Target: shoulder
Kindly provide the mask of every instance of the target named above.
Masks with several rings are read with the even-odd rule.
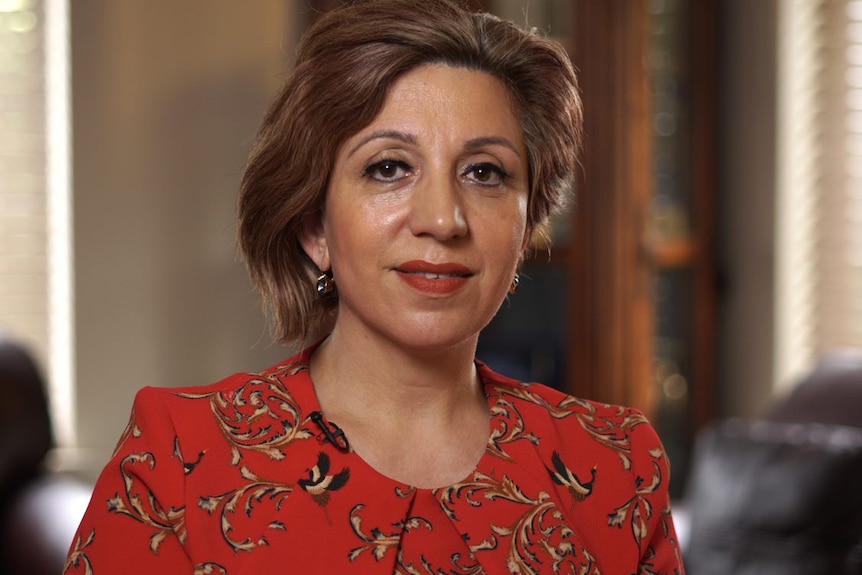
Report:
[[[480,364],[480,373],[488,394],[497,397],[499,402],[509,402],[520,407],[536,417],[541,417],[569,425],[575,423],[582,426],[588,423],[597,425],[618,426],[630,429],[643,424],[649,425],[643,413],[639,409],[593,401],[573,396],[540,383],[532,382],[523,382],[509,378],[495,372],[483,364]]]
[[[268,395],[275,394],[279,395],[290,394],[290,387],[295,385],[294,378],[308,372],[307,356],[301,352],[285,360],[258,372],[237,372],[207,385],[195,385],[175,387],[164,387],[150,386],[140,389],[136,394],[134,401],[134,410],[163,409],[171,410],[194,404],[187,400],[221,398],[222,401],[241,401],[236,395],[253,394],[261,399]]]
[[[144,387],[135,396],[129,423],[119,443],[146,432],[150,434],[168,435],[180,441],[188,437],[202,438],[213,434],[231,436],[239,429],[252,433],[277,421],[279,425],[293,427],[302,423],[302,406],[309,403],[308,395],[314,392],[308,384],[306,354],[302,352],[286,360],[258,372],[238,372],[208,385],[179,387]]]
[[[609,404],[576,397],[538,383],[521,382],[499,374],[480,364],[480,371],[489,395],[493,396],[499,409],[510,410],[516,414],[524,428],[542,439],[534,442],[540,451],[568,452],[581,458],[586,450],[597,456],[603,454],[619,461],[623,470],[630,470],[638,461],[647,462],[657,459],[664,459],[664,453],[659,437],[643,412],[635,408]]]

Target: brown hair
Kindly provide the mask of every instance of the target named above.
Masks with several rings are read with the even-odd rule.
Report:
[[[296,65],[265,116],[242,180],[239,202],[239,239],[251,276],[270,315],[275,338],[284,343],[315,337],[337,304],[334,298],[319,299],[313,281],[320,271],[304,252],[298,239],[305,218],[323,209],[327,186],[339,146],[373,120],[382,108],[388,89],[399,76],[424,64],[441,63],[487,72],[504,82],[513,97],[523,127],[530,171],[528,223],[534,230],[564,205],[574,179],[581,144],[582,112],[575,74],[563,47],[532,30],[525,30],[489,14],[468,12],[452,0],[363,0],[351,2],[320,17],[307,32],[298,48]]]

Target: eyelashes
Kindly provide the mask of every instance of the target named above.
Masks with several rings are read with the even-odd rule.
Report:
[[[489,186],[501,185],[507,182],[511,179],[509,174],[501,167],[495,164],[487,162],[483,162],[470,165],[461,175],[472,175],[472,180],[482,185]]]
[[[385,159],[373,163],[367,166],[363,171],[363,176],[384,183],[392,183],[406,177],[412,173],[412,168],[405,162],[397,160]]]
[[[461,177],[479,185],[489,187],[495,187],[507,183],[511,178],[510,174],[502,167],[492,162],[478,162],[467,166],[461,173]],[[370,164],[363,169],[363,176],[382,183],[394,183],[412,175],[414,171],[412,167],[404,161],[391,159],[383,159]]]

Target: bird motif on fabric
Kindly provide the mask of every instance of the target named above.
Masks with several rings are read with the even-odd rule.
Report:
[[[182,462],[185,474],[188,475],[193,472],[198,465],[199,465],[206,453],[206,450],[199,451],[195,460],[191,461],[187,461],[184,459],[181,451],[178,437],[175,437],[174,442],[174,455]]]
[[[594,466],[591,471],[591,479],[586,482],[581,481],[563,462],[558,452],[554,451],[552,454],[551,459],[554,469],[547,468],[551,478],[556,484],[566,487],[573,498],[577,501],[582,501],[592,493],[596,475],[596,467]]]
[[[309,493],[315,502],[322,507],[326,505],[329,501],[331,492],[341,489],[348,481],[350,472],[349,468],[345,468],[336,474],[329,475],[330,465],[331,465],[329,456],[324,452],[320,452],[317,458],[317,462],[315,466],[308,470],[308,478],[299,479],[298,483],[305,491]]]

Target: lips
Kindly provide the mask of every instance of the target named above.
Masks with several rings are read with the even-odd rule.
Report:
[[[433,295],[447,295],[455,293],[465,286],[473,274],[470,269],[459,263],[434,263],[421,260],[412,260],[401,264],[395,269],[399,278],[412,288],[420,292]]]
[[[472,275],[471,270],[462,264],[452,263],[433,263],[421,260],[415,260],[402,263],[397,267],[397,271],[410,274],[415,274],[437,276],[449,276],[466,277]]]

